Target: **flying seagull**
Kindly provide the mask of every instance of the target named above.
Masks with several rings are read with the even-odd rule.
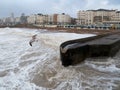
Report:
[[[29,45],[32,46],[32,43],[35,42],[36,38],[37,35],[35,35],[37,34],[33,35],[31,40],[29,41]]]

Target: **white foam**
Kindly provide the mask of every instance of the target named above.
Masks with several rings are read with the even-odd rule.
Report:
[[[108,58],[108,60],[102,62],[101,60],[99,63],[99,59],[96,59],[96,61],[87,61],[85,64],[93,68],[103,72],[120,72],[120,68],[116,67],[115,62],[115,60],[110,58]],[[103,58],[103,60],[104,60],[104,59]]]
[[[111,90],[108,87],[116,86],[112,83],[118,80],[119,82],[118,76],[113,78],[110,74],[109,78],[107,78],[103,75],[101,78],[97,79],[98,77],[94,75],[92,76],[87,75],[87,73],[89,73],[93,74],[95,70],[91,68],[93,72],[93,73],[92,73],[87,70],[90,68],[85,66],[87,65],[83,63],[82,65],[75,67],[76,66],[71,66],[66,68],[61,65],[61,63],[59,55],[59,45],[63,42],[69,40],[87,37],[90,36],[95,36],[92,34],[84,34],[64,33],[55,33],[49,32],[48,34],[46,30],[42,31],[25,29],[15,28],[0,28],[0,52],[2,52],[0,55],[0,90],[47,90],[51,89],[60,90],[84,90],[88,89],[92,90],[95,88],[95,90],[100,89],[102,86],[104,90]],[[99,64],[99,68],[95,63],[89,63],[91,64],[93,68],[98,68],[95,72],[103,71],[107,73],[109,71],[110,73],[115,72],[120,72],[118,68],[114,64],[110,63],[109,66],[102,67],[104,66],[100,65]],[[29,41],[33,35],[38,34],[37,35],[38,42],[35,42],[32,47],[29,45]],[[100,80],[103,80],[104,83],[100,83]],[[110,81],[110,85],[109,82],[110,78],[113,81]],[[96,89],[94,86],[94,84],[98,88]],[[108,85],[105,86],[105,83],[108,83]]]

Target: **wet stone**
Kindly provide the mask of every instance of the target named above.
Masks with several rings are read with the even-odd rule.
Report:
[[[115,34],[110,34],[100,35],[96,36],[83,39],[72,40],[70,41],[65,42],[60,45],[60,54],[63,67],[64,66],[66,66],[78,64],[82,62],[87,58],[96,57],[112,57],[119,51],[120,45],[120,33],[113,33]]]

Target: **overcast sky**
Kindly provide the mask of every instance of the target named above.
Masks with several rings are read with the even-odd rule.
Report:
[[[82,10],[97,9],[101,8],[108,9],[116,9],[120,10],[120,0],[0,0],[0,18],[10,16],[11,13],[13,12],[15,16],[19,16],[22,14],[20,13],[25,13],[27,15],[41,13],[45,14],[62,13],[70,14],[71,16],[76,17],[76,15],[77,11]]]

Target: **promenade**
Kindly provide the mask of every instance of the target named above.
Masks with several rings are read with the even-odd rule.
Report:
[[[68,28],[54,27],[39,27],[31,25],[18,25],[14,26],[8,26],[11,28],[24,28],[35,29],[39,29],[37,30],[41,29],[39,30],[44,29],[52,31],[64,32],[73,33],[87,34],[94,34],[98,35],[105,34],[109,33],[120,32],[119,30],[113,30],[115,29],[111,30],[113,29],[109,30],[105,30],[95,29],[80,29],[72,28]],[[7,26],[0,26],[0,28],[4,28]]]

